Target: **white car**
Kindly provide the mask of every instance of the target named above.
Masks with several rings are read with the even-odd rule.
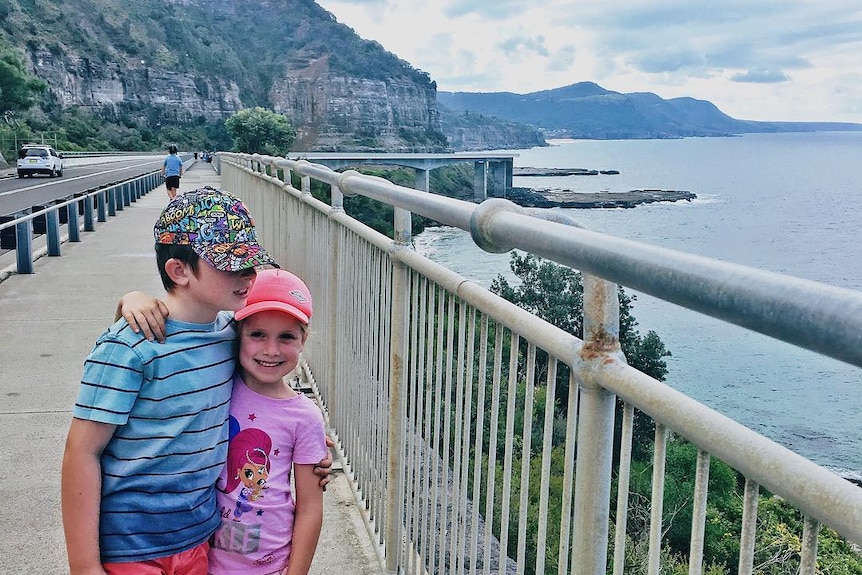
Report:
[[[24,144],[18,152],[17,169],[17,174],[19,178],[39,173],[46,174],[50,177],[59,176],[63,176],[63,157],[51,146],[39,144]]]

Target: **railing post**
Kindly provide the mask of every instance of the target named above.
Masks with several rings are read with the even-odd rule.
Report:
[[[94,216],[94,207],[93,209],[94,196],[85,195],[83,196],[84,204],[84,231],[95,231]]]
[[[47,252],[49,256],[60,256],[60,229],[58,208],[47,211],[46,219]]]
[[[326,384],[327,394],[325,399],[329,412],[339,417],[338,395],[337,391],[340,380],[339,359],[340,339],[338,334],[344,332],[340,317],[339,302],[343,300],[339,297],[339,269],[341,248],[340,244],[341,232],[341,225],[330,223],[330,243],[329,266],[327,280],[327,307],[329,311],[327,319],[327,326],[330,334],[328,355],[329,359],[329,376]],[[330,222],[335,214],[343,213],[343,194],[338,186],[331,185],[331,209],[329,215]],[[286,175],[289,179],[289,173],[286,169]]]
[[[409,272],[406,265],[393,258],[392,281],[392,296],[390,349],[389,417],[387,448],[387,470],[385,524],[385,569],[388,574],[396,574],[400,572],[403,545],[402,538],[404,511],[404,452],[407,409],[407,366],[410,318],[409,305]],[[397,249],[410,249],[411,227],[411,213],[396,206],[394,216],[395,228],[394,239]]]
[[[67,205],[67,210],[68,240],[71,242],[80,242],[80,234],[78,218],[79,218],[78,204],[78,200],[75,201]]]
[[[580,399],[577,444],[578,448],[575,484],[573,574],[578,575],[606,575],[613,444],[615,396],[594,382],[580,381]],[[612,355],[624,360],[620,351],[619,334],[619,304],[616,285],[591,275],[584,274],[584,344],[579,359],[595,370],[601,369],[603,360]]]
[[[17,273],[22,274],[33,274],[32,241],[33,234],[32,225],[32,220],[26,220],[16,224],[15,228],[16,232],[16,255]]]
[[[108,194],[107,190],[102,189],[98,192],[97,197],[97,220],[100,222],[105,222],[107,219],[107,200]]]
[[[117,208],[116,205],[116,196],[117,198],[116,190],[116,185],[105,191],[108,199],[108,216],[115,216]]]

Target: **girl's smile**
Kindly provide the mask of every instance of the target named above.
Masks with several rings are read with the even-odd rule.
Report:
[[[296,368],[306,338],[302,322],[293,316],[280,311],[268,310],[250,315],[241,321],[239,361],[244,381],[248,387],[258,393],[272,397],[291,397],[296,394],[284,381],[284,377]]]

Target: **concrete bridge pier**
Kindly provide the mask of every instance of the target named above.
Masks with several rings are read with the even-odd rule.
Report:
[[[415,182],[414,189],[422,191],[426,191],[426,192],[430,190],[430,169],[416,167],[418,168],[414,168],[415,178]]]
[[[512,158],[507,160],[480,160],[474,162],[474,199],[480,203],[489,197],[506,198],[512,186],[513,166]]]
[[[487,198],[488,185],[487,177],[488,173],[486,161],[483,160],[474,162],[474,176],[473,180],[474,194],[474,200],[477,202],[481,202]]]

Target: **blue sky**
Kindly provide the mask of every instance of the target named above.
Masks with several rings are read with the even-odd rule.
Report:
[[[589,80],[617,92],[653,92],[664,98],[687,96],[711,101],[724,112],[738,119],[785,121],[845,121],[862,123],[862,0],[316,0],[365,39],[374,40],[415,67],[429,73],[439,90],[527,93]]]

